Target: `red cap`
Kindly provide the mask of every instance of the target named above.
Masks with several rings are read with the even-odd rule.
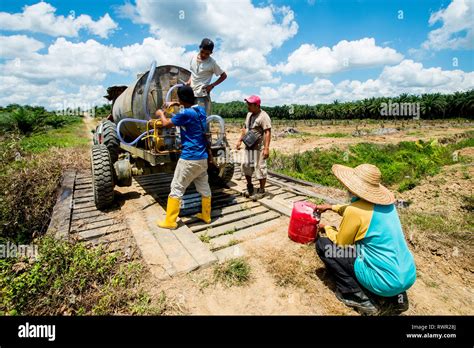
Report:
[[[260,97],[255,95],[251,95],[251,96],[245,99],[244,100],[249,103],[254,104],[256,104],[260,106],[261,105],[261,101]]]

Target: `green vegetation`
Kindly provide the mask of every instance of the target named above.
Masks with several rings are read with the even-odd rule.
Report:
[[[27,135],[37,131],[60,128],[66,125],[80,122],[81,118],[78,116],[62,115],[47,111],[44,107],[21,106],[19,105],[13,104],[6,107],[0,107],[0,135],[9,132],[16,132],[22,135]]]
[[[424,94],[420,96],[414,95],[403,94],[397,97],[390,98],[386,97],[372,98],[349,102],[340,102],[336,100],[331,104],[303,105],[286,105],[270,107],[261,107],[274,119],[308,120],[309,119],[358,119],[373,118],[377,119],[412,118],[414,115],[404,116],[391,116],[389,117],[381,115],[382,103],[420,103],[420,117],[426,119],[440,119],[460,117],[463,118],[473,118],[474,114],[474,90],[463,92],[457,92],[453,94],[445,95],[437,93],[431,94]],[[245,103],[236,101],[227,103],[212,103],[213,113],[220,115],[225,118],[236,119],[244,119],[247,113],[247,108]]]
[[[336,133],[331,133],[323,134],[320,136],[324,137],[339,138],[348,137],[351,135],[346,133],[334,132]]]
[[[20,145],[23,150],[27,152],[36,153],[42,152],[54,147],[58,147],[63,148],[79,146],[88,144],[89,140],[85,137],[78,136],[78,133],[83,132],[83,123],[72,123],[74,124],[67,125],[59,129],[48,130],[36,132],[29,136],[22,138]]]
[[[0,242],[8,240],[20,243],[28,243],[36,236],[42,235],[47,229],[50,213],[56,200],[55,194],[61,178],[63,168],[71,164],[77,167],[78,162],[83,162],[83,153],[79,149],[85,149],[89,140],[84,131],[83,124],[79,116],[64,116],[49,112],[41,107],[10,105],[0,109],[0,238]],[[58,152],[59,148],[72,150]]]
[[[199,236],[199,239],[204,243],[209,243],[211,238],[208,234],[207,231],[205,233]]]
[[[399,191],[409,190],[417,185],[424,176],[437,174],[442,166],[454,163],[453,152],[464,147],[474,146],[474,132],[465,133],[466,138],[456,143],[452,143],[444,146],[435,141],[424,142],[420,140],[415,142],[402,142],[398,144],[382,145],[363,143],[351,146],[345,151],[335,148],[324,151],[317,149],[296,154],[286,155],[273,150],[269,160],[269,168],[287,175],[328,186],[342,187],[331,171],[332,164],[341,164],[352,167],[365,163],[370,163],[378,166],[382,173],[382,179],[385,184],[398,186]]]
[[[38,259],[0,258],[0,315],[76,315],[135,314],[162,314],[166,307],[166,301],[159,301],[157,308],[153,305],[146,294],[138,287],[140,274],[143,271],[140,264],[135,262],[121,263],[118,253],[108,254],[99,248],[89,249],[84,244],[61,241],[48,237],[38,240]]]
[[[218,265],[214,270],[214,276],[215,280],[223,283],[228,286],[238,285],[239,286],[244,284],[249,281],[251,272],[251,268],[247,261],[243,258],[237,258]]]

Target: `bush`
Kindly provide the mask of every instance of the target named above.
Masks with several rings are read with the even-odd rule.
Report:
[[[140,313],[147,313],[147,309],[153,308],[143,301],[145,295],[141,290],[129,291],[138,285],[142,269],[140,264],[135,262],[121,263],[117,253],[107,254],[100,248],[89,248],[78,242],[59,241],[50,237],[42,237],[38,242],[39,257],[35,260],[23,260],[15,258],[0,259],[0,314],[19,315],[27,315],[96,314],[133,313],[138,302]],[[160,314],[156,310],[152,310],[154,314]]]
[[[269,167],[284,174],[328,186],[343,188],[331,171],[332,164],[340,164],[352,167],[365,163],[377,165],[382,174],[382,179],[385,184],[397,186],[399,191],[409,190],[416,186],[423,177],[437,174],[442,166],[454,163],[453,152],[464,147],[473,146],[473,132],[468,132],[464,140],[444,146],[435,141],[424,142],[420,140],[415,142],[402,142],[398,144],[382,145],[363,143],[352,146],[346,152],[336,148],[324,151],[317,149],[296,154],[287,155],[272,151],[269,161]]]
[[[55,113],[46,111],[43,107],[36,107],[12,105],[3,110],[0,110],[0,133],[15,132],[15,131],[23,135],[27,135],[40,130],[51,128],[59,128],[76,122],[80,122],[80,117],[76,116],[63,115],[59,115]]]

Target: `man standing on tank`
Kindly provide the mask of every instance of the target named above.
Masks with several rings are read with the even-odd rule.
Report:
[[[199,53],[191,58],[190,67],[191,75],[186,84],[191,86],[198,105],[203,106],[208,117],[211,113],[211,105],[210,92],[227,78],[227,75],[210,55],[213,53],[214,45],[213,41],[207,38],[204,38],[199,47]],[[215,82],[211,83],[213,75],[220,76]]]

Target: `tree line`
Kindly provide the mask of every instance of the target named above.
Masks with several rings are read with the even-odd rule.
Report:
[[[397,97],[389,97],[367,98],[362,100],[347,102],[340,102],[336,100],[331,104],[301,105],[261,106],[273,119],[288,119],[292,120],[315,119],[381,119],[388,118],[392,119],[403,118],[441,119],[448,118],[465,118],[472,119],[474,115],[474,89],[469,91],[446,94],[435,93],[418,95],[403,94]],[[245,118],[247,111],[246,102],[234,101],[226,103],[212,102],[212,113],[227,118]]]

